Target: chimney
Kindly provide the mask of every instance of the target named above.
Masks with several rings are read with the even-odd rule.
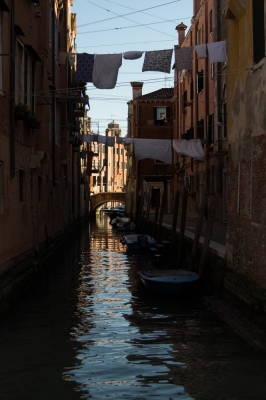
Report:
[[[143,82],[131,82],[131,84],[133,91],[133,100],[141,96],[142,94],[142,92]]]
[[[185,31],[187,27],[183,22],[177,26],[176,27],[175,29],[178,31],[178,43],[179,47],[181,47],[184,41],[185,37]]]
[[[193,15],[195,18],[198,13],[201,7],[201,0],[194,0],[193,9]]]

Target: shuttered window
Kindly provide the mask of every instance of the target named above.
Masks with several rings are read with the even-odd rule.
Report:
[[[258,63],[261,59],[265,57],[265,42],[264,13],[264,0],[253,0],[252,2],[253,20],[253,57],[254,63]]]
[[[197,94],[198,94],[203,90],[204,86],[203,74],[203,70],[201,70],[201,71],[197,73]]]

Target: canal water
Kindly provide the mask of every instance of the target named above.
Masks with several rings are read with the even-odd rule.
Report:
[[[98,216],[95,222],[90,222],[75,233],[65,247],[36,278],[26,295],[0,318],[0,400],[26,400],[127,399],[144,400],[148,399],[217,400],[266,400],[266,356],[255,351],[226,324],[222,321],[197,298],[186,299],[164,298],[147,293],[141,285],[137,271],[150,263],[145,255],[138,256],[128,255],[119,240],[122,236],[112,231],[107,216]]]

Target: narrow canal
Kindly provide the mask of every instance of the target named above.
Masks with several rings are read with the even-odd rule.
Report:
[[[0,318],[0,400],[7,400],[127,399],[240,400],[266,400],[266,355],[256,352],[198,299],[182,300],[160,298],[145,292],[140,284],[137,271],[148,264],[146,257],[127,255],[119,240],[121,235],[113,232],[107,217],[101,216],[94,222],[89,223],[76,233],[65,248],[38,277],[26,295],[5,314]]]

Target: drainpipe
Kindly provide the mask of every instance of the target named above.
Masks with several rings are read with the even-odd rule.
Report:
[[[15,94],[15,43],[14,20],[14,0],[13,0],[11,4],[10,21],[10,62],[11,66],[10,71],[10,85],[12,94],[10,100],[10,175],[11,179],[15,177],[15,135],[14,116]]]
[[[55,107],[56,103],[55,94],[55,90],[53,90],[52,95],[52,178],[53,186],[57,185],[56,184],[55,173]],[[52,25],[52,77],[54,86],[55,88],[55,0],[52,0],[52,14],[53,18]]]

